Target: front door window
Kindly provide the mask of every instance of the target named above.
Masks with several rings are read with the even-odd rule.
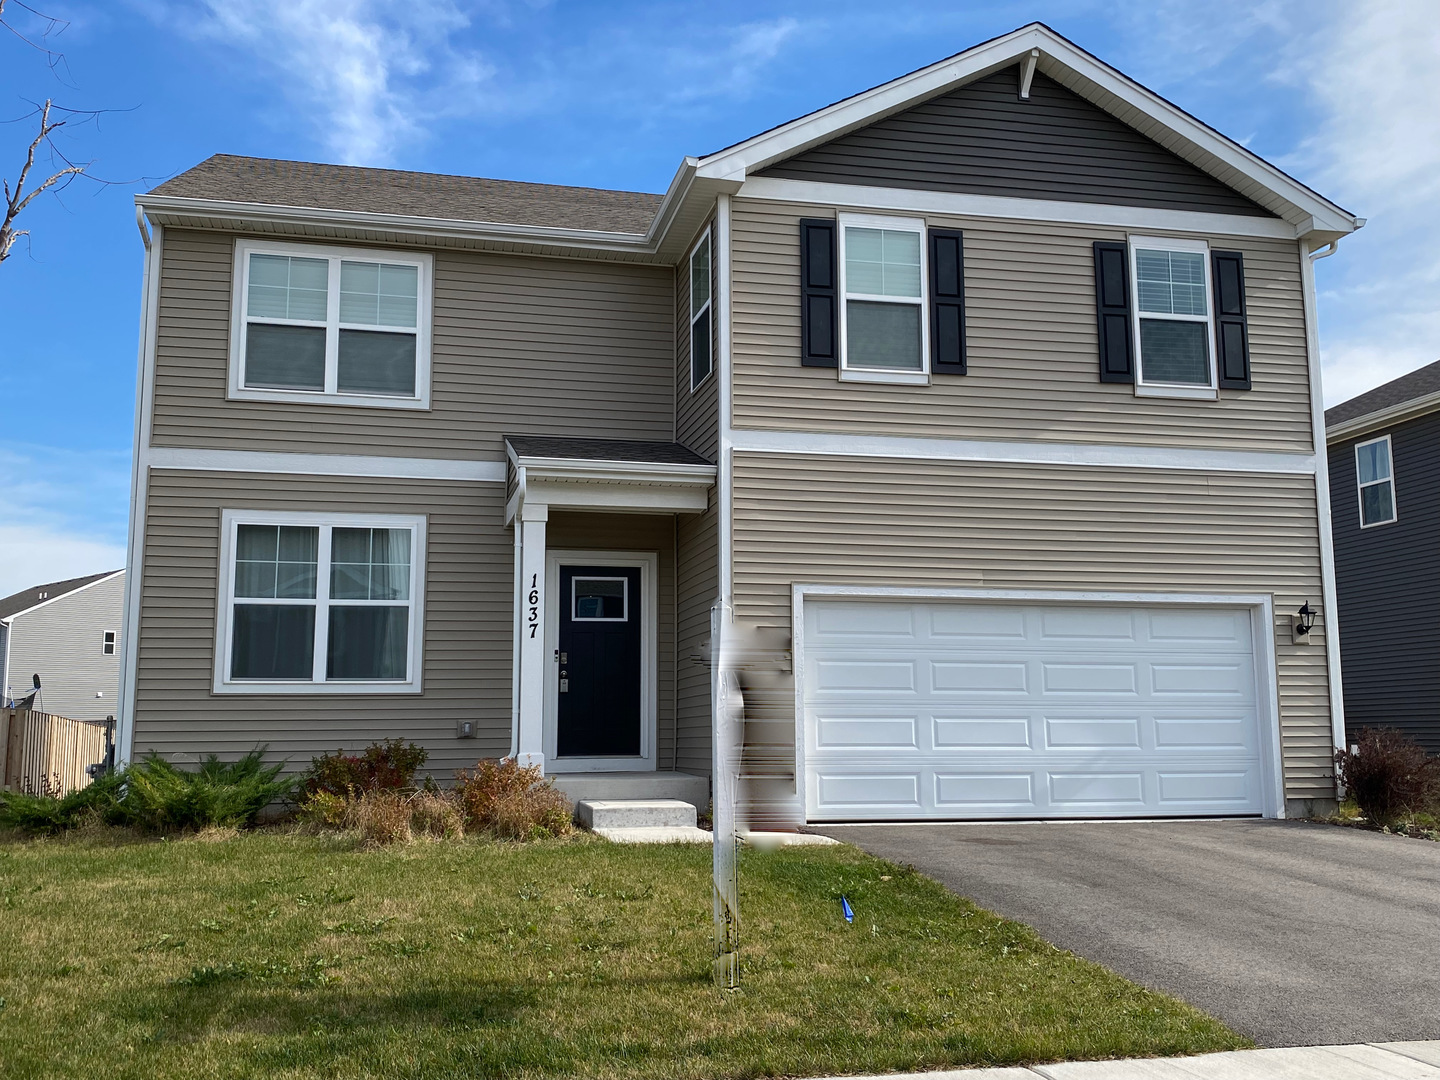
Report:
[[[641,569],[637,567],[560,566],[560,611],[558,634],[557,757],[638,757],[641,753],[642,696],[641,691]]]

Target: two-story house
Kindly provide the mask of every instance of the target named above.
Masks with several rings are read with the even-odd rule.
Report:
[[[1295,814],[1334,799],[1331,755],[1343,736],[1311,257],[1363,222],[1042,25],[1033,24],[681,166],[664,196],[218,156],[137,198],[146,258],[122,753],[236,754],[261,743],[300,766],[311,754],[397,735],[426,745],[435,773],[501,754],[540,764],[574,795],[674,794],[704,802],[712,751],[708,644],[712,603],[792,638],[794,719],[748,724],[749,753],[772,774],[766,798],[795,820]],[[1294,613],[1306,603],[1321,616],[1309,636],[1293,632]]]

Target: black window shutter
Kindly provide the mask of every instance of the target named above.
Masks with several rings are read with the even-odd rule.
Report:
[[[1133,383],[1135,379],[1127,246],[1120,242],[1096,241],[1094,245],[1095,274],[1099,345],[1100,382]]]
[[[932,229],[929,233],[931,349],[933,374],[965,375],[967,370],[964,298],[963,237],[960,231]]]
[[[801,271],[801,300],[802,366],[838,368],[838,307],[836,251],[836,221],[832,219],[802,219],[800,223]]]
[[[1216,328],[1218,387],[1251,390],[1251,378],[1245,296],[1243,257],[1240,252],[1213,251],[1211,255]]]

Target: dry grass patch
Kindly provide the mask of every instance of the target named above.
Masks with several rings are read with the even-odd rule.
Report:
[[[486,1077],[680,1078],[836,1074],[1078,1058],[1192,1053],[1246,1045],[1216,1020],[1042,942],[1030,930],[981,911],[921,876],[846,847],[747,852],[741,858],[744,988],[726,995],[710,985],[709,851],[685,845],[624,848],[583,835],[525,844],[470,840],[363,848],[351,834],[263,831],[214,842],[66,838],[0,843],[0,911],[8,945],[0,954],[0,1074],[9,1077],[219,1078]],[[856,910],[853,926],[840,917],[841,894]]]

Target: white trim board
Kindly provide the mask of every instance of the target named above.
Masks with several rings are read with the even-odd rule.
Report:
[[[735,197],[861,210],[875,210],[920,214],[1051,222],[1220,235],[1296,239],[1300,228],[1281,219],[1131,206],[981,195],[759,177],[746,180]]]
[[[153,447],[148,450],[149,466],[155,469],[414,479],[505,483],[505,461],[324,454],[159,447]]]
[[[1160,593],[1062,590],[1025,590],[994,588],[923,588],[807,584],[792,584],[792,635],[796,754],[796,793],[801,810],[808,805],[805,787],[804,630],[804,600],[838,598],[943,602],[968,600],[1001,603],[1056,603],[1167,606],[1211,605],[1249,609],[1256,668],[1256,700],[1262,744],[1262,765],[1270,781],[1264,792],[1264,816],[1283,819],[1286,815],[1273,598],[1267,594]]]
[[[1243,472],[1312,475],[1316,470],[1316,455],[1253,451],[1231,451],[1125,445],[1024,442],[848,435],[735,429],[731,434],[733,449],[740,452],[891,458],[939,461],[981,461],[1023,464],[1116,467],[1215,472]]]

